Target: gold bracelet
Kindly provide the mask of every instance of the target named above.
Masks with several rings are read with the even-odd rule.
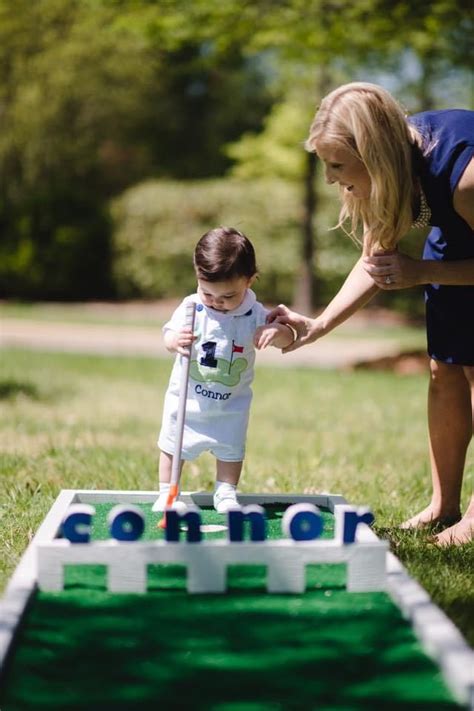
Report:
[[[291,325],[287,323],[283,324],[288,327],[292,333],[293,338],[291,346],[296,340],[297,340],[298,336],[297,330]]]

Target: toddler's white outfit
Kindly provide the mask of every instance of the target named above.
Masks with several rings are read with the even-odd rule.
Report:
[[[191,298],[196,304],[194,333],[196,337],[192,348],[181,459],[192,460],[205,451],[209,451],[220,461],[240,461],[244,458],[249,412],[252,396],[251,386],[254,376],[255,348],[253,341],[255,330],[264,323],[268,312],[262,304],[257,301],[254,292],[248,288],[245,298],[239,307],[226,313],[217,311],[204,305],[197,293],[186,298],[175,311],[163,330],[179,331],[183,327],[185,319],[185,304]],[[159,448],[172,456],[174,449],[182,356],[177,353],[165,398],[161,430],[158,440]]]

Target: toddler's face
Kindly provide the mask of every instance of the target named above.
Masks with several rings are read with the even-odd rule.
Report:
[[[218,311],[223,312],[231,311],[239,306],[243,302],[247,290],[253,282],[253,278],[241,277],[236,277],[228,280],[212,282],[201,279],[198,279],[198,293],[202,301],[206,306]]]

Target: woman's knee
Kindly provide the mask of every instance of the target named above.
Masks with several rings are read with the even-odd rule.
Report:
[[[465,384],[465,375],[463,370],[463,366],[452,364],[448,364],[438,360],[431,359],[430,364],[430,386],[437,388],[441,388],[454,386],[457,384]]]
[[[471,387],[474,387],[474,366],[463,366],[463,370],[465,377],[470,384]]]

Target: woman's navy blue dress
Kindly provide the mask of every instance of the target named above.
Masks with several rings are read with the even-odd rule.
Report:
[[[474,111],[453,109],[447,110],[423,112],[410,117],[409,121],[417,127],[424,139],[423,156],[417,167],[422,186],[432,215],[430,223],[432,227],[425,244],[423,258],[429,260],[453,261],[474,258],[474,231],[453,209],[453,194],[461,176],[474,155]],[[448,363],[464,365],[474,365],[474,286],[451,286],[428,284],[425,289],[428,353],[432,358]]]

